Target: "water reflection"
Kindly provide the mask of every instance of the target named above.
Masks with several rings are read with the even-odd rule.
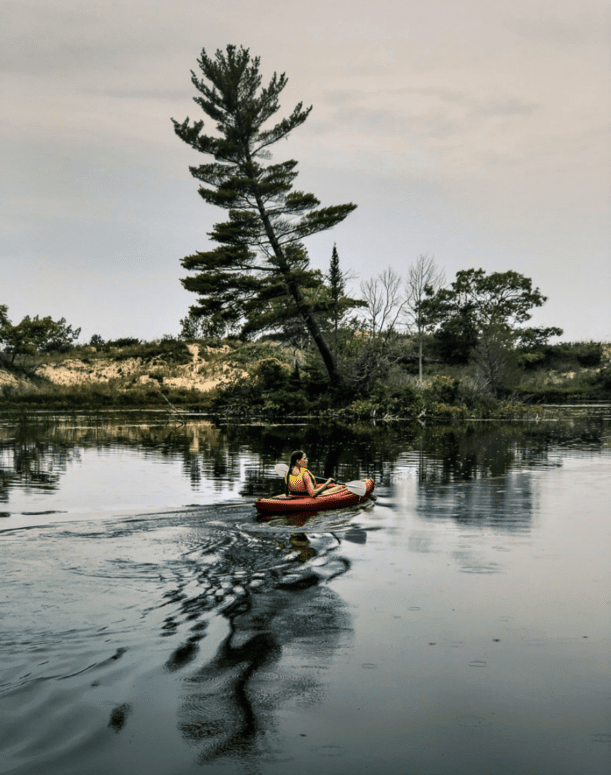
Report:
[[[526,474],[517,472],[512,475],[490,479],[485,478],[466,483],[459,487],[443,487],[427,481],[418,490],[415,508],[423,520],[451,520],[460,525],[471,525],[505,531],[526,531],[530,528],[536,508],[537,495],[535,490],[536,484],[531,477]]]
[[[0,646],[4,662],[0,688],[0,747],[11,771],[23,775],[113,772],[194,773],[201,764],[272,773],[285,755],[303,770],[361,772],[377,760],[432,771],[483,772],[493,758],[516,773],[527,756],[549,772],[598,774],[598,760],[572,770],[553,767],[556,738],[536,722],[547,718],[563,738],[583,733],[582,764],[590,740],[606,745],[602,712],[580,730],[592,708],[600,709],[605,630],[600,615],[608,596],[605,573],[608,560],[600,540],[606,520],[609,463],[571,474],[570,455],[609,452],[608,420],[591,417],[528,425],[489,424],[442,427],[325,426],[227,427],[200,420],[168,425],[153,414],[126,414],[0,420],[0,461],[5,504],[19,491],[25,498],[53,491],[61,508],[72,475],[99,462],[96,477],[118,460],[131,490],[138,470],[146,487],[170,469],[198,502],[205,493],[236,488],[234,500],[104,522],[95,511],[88,521],[1,532],[3,564]],[[349,480],[374,475],[380,500],[362,509],[257,519],[250,498],[281,488],[272,467],[295,447],[305,447],[318,472]],[[594,505],[579,524],[573,518],[586,472]],[[332,753],[344,756],[339,768],[321,758]],[[473,745],[472,729],[493,729]],[[540,517],[551,494],[546,523]],[[116,480],[110,487],[126,498]]]
[[[8,502],[10,489],[18,487],[28,494],[35,491],[48,492],[59,489],[61,476],[66,472],[69,463],[79,460],[79,448],[69,448],[62,444],[50,443],[39,438],[25,438],[17,436],[11,439],[0,441],[0,502]]]
[[[415,502],[414,508],[423,520],[449,520],[459,525],[487,527],[503,531],[517,532],[530,530],[538,502],[537,483],[526,471],[537,469],[562,467],[561,450],[567,442],[574,448],[601,451],[609,446],[609,437],[605,433],[605,423],[602,417],[585,417],[579,423],[573,418],[547,425],[505,425],[501,423],[482,427],[467,424],[459,427],[439,427],[421,431],[413,441],[412,449],[401,453],[396,460],[392,477],[395,486],[400,492],[405,482],[417,483],[417,487],[408,487],[403,497]]]
[[[420,431],[410,450],[401,454],[396,463],[396,475],[408,473],[416,476],[420,482],[439,485],[468,481],[480,478],[500,477],[513,470],[527,466],[559,465],[558,453],[553,451],[565,436],[561,434],[550,434],[549,430],[536,426],[504,425],[500,423],[483,427],[469,424],[459,427],[438,427]],[[599,449],[604,445],[602,427],[598,436]]]
[[[198,497],[226,494],[231,490],[247,499],[281,492],[283,482],[270,473],[275,462],[286,460],[293,448],[306,447],[315,473],[346,481],[373,476],[379,486],[401,486],[401,480],[414,478],[418,483],[419,508],[428,518],[449,516],[461,523],[487,521],[491,524],[524,525],[534,497],[525,482],[512,479],[506,485],[472,486],[450,502],[443,488],[458,483],[500,479],[518,471],[560,465],[560,454],[565,443],[589,453],[609,446],[604,414],[568,417],[542,424],[470,424],[442,427],[354,425],[349,427],[320,424],[304,426],[260,426],[220,425],[196,418],[181,424],[167,422],[162,413],[140,412],[98,413],[71,416],[27,415],[0,418],[0,504],[6,504],[0,513],[9,517],[10,492],[42,495],[61,491],[66,475],[80,467],[82,477],[88,474],[82,458],[87,451],[109,457],[123,451],[133,451],[133,458],[122,460],[123,468],[133,466],[140,460],[180,467],[181,478]],[[66,511],[60,495],[52,509],[39,502],[35,511]],[[79,487],[90,490],[96,500],[104,500],[104,492],[97,492],[95,482],[84,481]],[[131,502],[134,492],[120,496],[118,481],[114,485],[116,496]]]

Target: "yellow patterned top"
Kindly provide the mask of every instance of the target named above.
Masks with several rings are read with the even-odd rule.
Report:
[[[288,487],[290,493],[299,494],[307,494],[311,497],[314,497],[315,491],[315,476],[307,469],[304,468],[300,470],[299,475],[295,476],[289,472],[288,477]]]

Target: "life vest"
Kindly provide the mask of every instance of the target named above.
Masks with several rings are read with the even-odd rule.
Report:
[[[313,492],[315,488],[315,477],[308,469],[302,468],[300,471],[299,475],[295,476],[289,471],[287,474],[288,478],[288,489],[290,494],[305,495],[313,496]],[[304,475],[305,473],[309,474],[310,480],[308,481],[304,480]]]

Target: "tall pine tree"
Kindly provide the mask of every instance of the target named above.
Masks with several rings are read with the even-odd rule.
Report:
[[[366,306],[365,300],[354,299],[346,296],[346,285],[347,277],[340,267],[339,255],[335,243],[332,252],[329,270],[326,276],[328,284],[328,291],[330,299],[328,305],[328,317],[333,334],[333,339],[335,347],[337,348],[339,327],[347,311],[359,307]]]
[[[335,337],[337,340],[337,333],[341,315],[340,300],[344,295],[345,291],[345,280],[339,264],[339,256],[335,243],[333,247],[328,277],[331,299],[331,318]]]
[[[201,95],[193,99],[216,125],[217,135],[203,134],[204,120],[173,122],[176,134],[195,150],[215,157],[213,162],[190,168],[191,174],[202,183],[199,192],[205,202],[228,210],[228,220],[215,225],[209,235],[219,246],[212,250],[183,258],[182,265],[195,274],[182,280],[184,287],[198,294],[198,302],[190,311],[230,325],[251,328],[264,303],[287,294],[319,349],[332,385],[337,387],[343,384],[342,376],[304,289],[315,281],[304,260],[305,251],[300,241],[311,235],[331,228],[345,219],[357,205],[347,204],[322,208],[313,194],[293,190],[297,162],[292,160],[271,164],[269,147],[285,138],[306,120],[311,110],[299,103],[290,115],[269,128],[263,127],[280,108],[278,99],[287,82],[287,76],[274,74],[267,87],[261,87],[260,60],[250,56],[249,50],[228,45],[225,51],[217,50],[213,59],[203,50],[198,63],[204,78],[200,79],[192,71],[192,83]]]

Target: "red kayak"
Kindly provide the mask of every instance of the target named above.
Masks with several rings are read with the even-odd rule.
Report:
[[[316,512],[321,510],[336,509],[357,504],[366,501],[372,494],[375,484],[373,479],[364,480],[365,488],[365,494],[361,496],[356,494],[345,488],[340,491],[326,495],[324,492],[316,497],[293,495],[282,495],[271,498],[260,498],[255,501],[255,505],[258,510],[269,513]]]

